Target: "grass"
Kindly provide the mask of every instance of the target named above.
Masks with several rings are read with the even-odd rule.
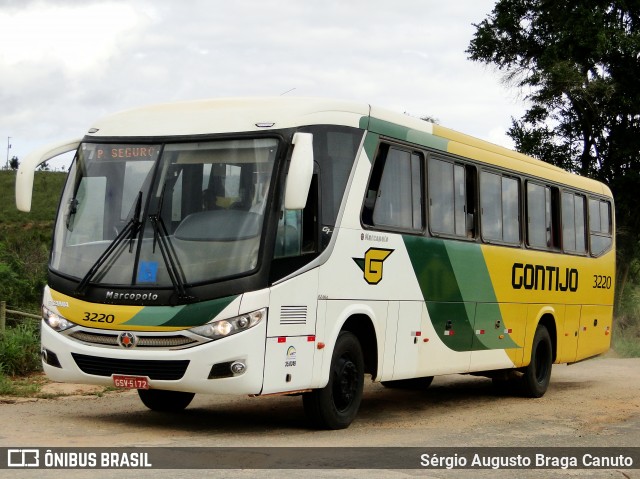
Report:
[[[619,334],[615,332],[612,341],[612,348],[620,357],[627,358],[631,358],[640,357],[640,331],[627,330]]]
[[[40,391],[41,381],[34,381],[33,373],[41,370],[39,324],[31,322],[27,322],[6,330],[0,333],[0,395],[21,396],[31,396]]]
[[[53,223],[60,196],[66,177],[66,173],[58,172],[45,172],[37,171],[35,174],[31,212],[27,213],[18,211],[15,205],[15,184],[16,172],[11,170],[2,170],[0,174],[0,224],[3,228],[10,227],[24,227],[28,225],[37,226],[48,225],[49,231]]]
[[[626,358],[633,358],[640,357],[640,338],[621,338],[615,341],[613,347],[614,351],[621,357]]]
[[[640,278],[638,274],[638,261],[637,259],[632,262],[633,280],[627,283],[625,289],[622,293],[622,297],[617,309],[614,321],[612,344],[612,348],[620,357],[640,357],[640,283]]]
[[[0,396],[32,397],[36,397],[40,391],[41,387],[47,382],[46,378],[42,375],[32,375],[20,377],[10,377],[0,374]]]
[[[105,386],[98,390],[91,390],[75,392],[71,393],[67,392],[44,392],[43,389],[52,382],[41,372],[39,373],[33,373],[26,376],[19,376],[11,377],[0,374],[0,397],[5,397],[0,399],[0,403],[5,402],[14,402],[14,398],[56,399],[56,398],[72,396],[91,396],[102,397],[109,393],[126,391],[126,390],[110,386]]]
[[[42,372],[40,353],[40,344],[39,323],[32,321],[27,321],[5,330],[0,336],[0,396],[7,396],[29,398],[53,398],[71,395],[70,393],[58,393],[42,392],[42,388],[50,382]],[[116,387],[108,386],[96,391],[79,393],[83,395],[95,395],[101,397],[107,393],[118,390]]]
[[[7,329],[2,333],[0,333],[0,370],[4,375],[13,376],[23,376],[41,369],[40,346],[39,323],[31,322],[25,322],[15,327]]]

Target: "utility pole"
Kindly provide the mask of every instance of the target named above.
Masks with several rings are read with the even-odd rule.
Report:
[[[9,151],[11,148],[11,146],[10,141],[11,137],[7,137],[7,147],[6,164],[5,169],[8,170],[9,168]]]

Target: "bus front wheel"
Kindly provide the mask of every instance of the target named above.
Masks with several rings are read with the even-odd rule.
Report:
[[[361,346],[356,336],[349,332],[340,332],[332,356],[328,385],[321,389],[317,389],[303,395],[303,403],[306,415],[315,427],[323,429],[343,429],[348,427],[357,415],[362,397],[364,381],[364,361]]]
[[[543,325],[538,325],[533,340],[530,365],[523,369],[522,384],[523,392],[526,397],[538,398],[544,395],[548,387],[550,381],[553,359],[552,342],[547,328]]]
[[[165,412],[178,412],[184,410],[190,403],[195,395],[195,393],[176,391],[153,389],[138,389],[138,394],[141,400],[146,407],[154,411]]]

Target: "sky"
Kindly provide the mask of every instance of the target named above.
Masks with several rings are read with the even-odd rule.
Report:
[[[442,125],[509,147],[513,144],[505,134],[513,117],[521,117],[525,107],[519,93],[503,85],[501,74],[492,67],[468,61],[466,51],[475,31],[474,23],[480,23],[492,10],[496,0],[323,0],[319,2],[296,0],[111,0],[0,0],[0,153],[2,167],[8,156],[22,158],[30,151],[46,144],[82,136],[99,118],[124,109],[155,103],[221,97],[288,95],[306,97],[324,97],[359,101],[421,117],[427,115],[438,119]],[[69,159],[54,162],[54,167],[68,166]],[[12,149],[6,150],[9,136]]]

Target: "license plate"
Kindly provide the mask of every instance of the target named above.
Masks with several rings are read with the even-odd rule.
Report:
[[[115,387],[130,389],[149,389],[149,378],[140,376],[113,375],[112,377]]]

